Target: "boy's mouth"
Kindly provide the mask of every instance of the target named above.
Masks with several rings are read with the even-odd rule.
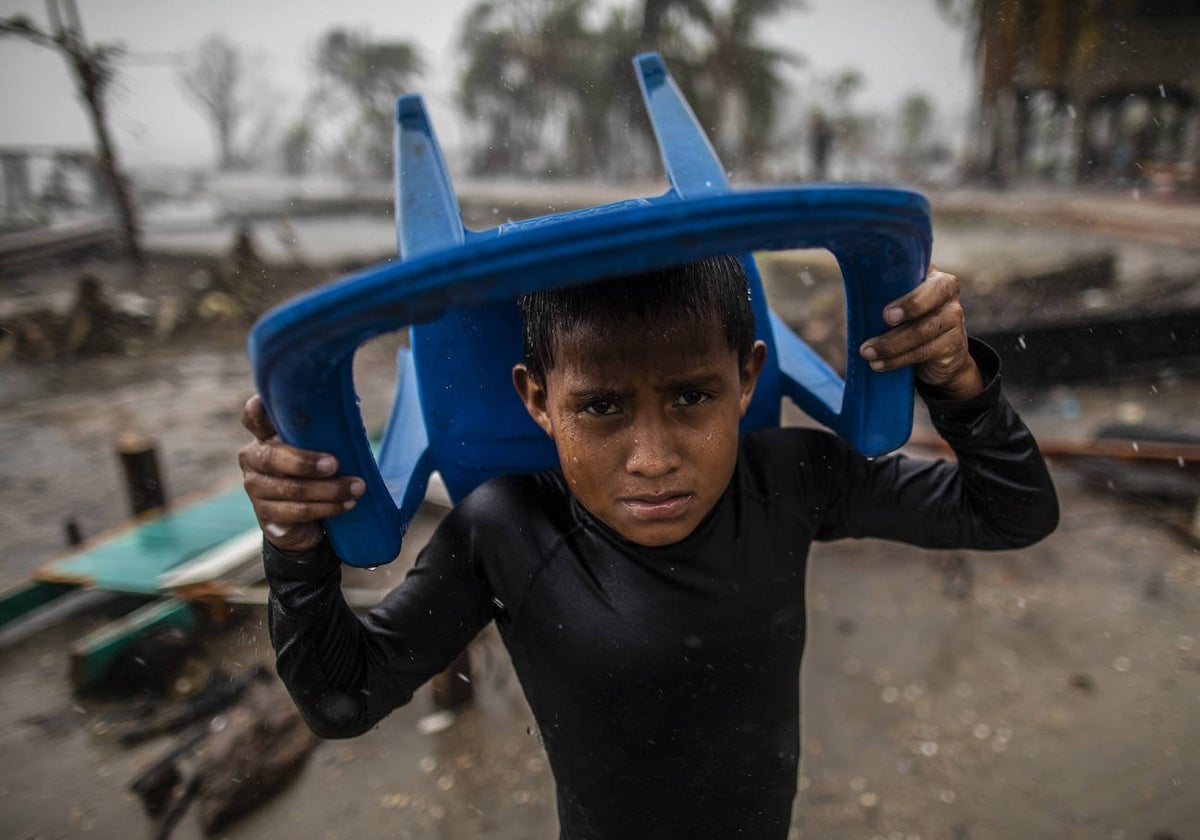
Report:
[[[682,514],[692,500],[692,496],[689,492],[678,494],[657,494],[623,498],[621,502],[634,518],[648,521],[675,518]]]

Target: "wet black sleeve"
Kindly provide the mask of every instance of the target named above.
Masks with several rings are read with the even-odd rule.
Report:
[[[327,541],[309,556],[299,559],[282,555],[264,542],[264,564],[271,595],[268,604],[268,629],[276,655],[278,673],[312,730],[324,738],[352,737],[367,730],[395,708],[408,702],[418,687],[445,668],[493,616],[492,600],[473,565],[472,554],[453,512],[443,522],[402,583],[361,619],[346,605],[340,590],[341,564]]]
[[[934,426],[955,452],[956,461],[911,459],[902,455],[866,459],[839,440],[827,435],[821,478],[826,506],[816,533],[817,538],[872,537],[897,540],[929,548],[1010,549],[1029,545],[1052,533],[1058,522],[1058,502],[1051,478],[1033,437],[1001,392],[998,356],[986,345],[972,340],[971,351],[987,383],[983,393],[964,401],[937,400],[923,394]]]

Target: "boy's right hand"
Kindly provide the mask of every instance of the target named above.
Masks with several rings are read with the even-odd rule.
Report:
[[[325,535],[320,521],[351,509],[365,491],[365,482],[358,478],[336,476],[337,462],[332,455],[300,449],[286,444],[280,440],[259,396],[255,395],[245,403],[242,415],[242,425],[255,436],[255,441],[239,449],[239,463],[243,471],[244,485],[266,539],[280,552],[302,554],[316,549]]]

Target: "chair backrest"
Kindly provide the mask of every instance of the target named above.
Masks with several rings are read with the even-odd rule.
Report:
[[[375,566],[395,558],[405,529],[423,496],[431,470],[439,471],[455,501],[494,475],[543,469],[558,463],[552,443],[528,416],[511,386],[510,369],[521,356],[521,326],[514,296],[526,291],[582,283],[617,274],[638,272],[719,254],[739,254],[747,271],[759,338],[768,343],[768,362],[743,428],[777,425],[783,395],[871,455],[903,444],[911,429],[912,381],[906,370],[875,375],[850,352],[845,383],[769,310],[751,251],[824,246],[837,256],[846,286],[849,347],[882,330],[882,307],[921,281],[930,256],[929,206],[917,193],[878,187],[803,186],[733,191],[693,114],[657,55],[647,53],[634,61],[671,186],[666,194],[513,222],[482,232],[466,231],[439,147],[419,96],[404,97],[397,103],[396,208],[400,261],[367,269],[271,311],[253,329],[249,344],[257,385],[284,440],[337,455],[345,472],[365,477],[369,492],[355,509],[325,523],[340,557],[355,565]],[[354,351],[364,340],[411,324],[411,352],[400,351],[397,395],[377,462],[363,432],[350,370]]]

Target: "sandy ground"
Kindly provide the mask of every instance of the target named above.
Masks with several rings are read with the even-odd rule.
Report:
[[[804,756],[792,835],[809,838],[1094,838],[1164,840],[1200,837],[1200,552],[1162,524],[1155,508],[1084,487],[1071,469],[1055,467],[1064,510],[1061,529],[1042,544],[1017,554],[933,553],[872,542],[820,546],[809,567],[809,644],[803,676]],[[0,580],[11,583],[62,550],[62,519],[71,515],[89,536],[123,521],[126,513],[112,441],[134,428],[158,438],[169,492],[176,499],[236,480],[237,412],[251,388],[239,336],[223,334],[136,359],[94,359],[52,369],[5,365],[0,376]],[[476,702],[439,734],[422,734],[420,724],[433,708],[426,692],[361,739],[321,744],[292,787],[220,836],[235,838],[550,838],[555,830],[552,781],[503,648],[489,631],[471,649]],[[63,647],[105,619],[82,615],[0,653],[0,837],[150,837],[151,825],[125,787],[138,770],[167,749],[168,739],[125,750],[106,736],[106,721],[123,707],[68,693]],[[1035,430],[1046,435],[1083,434],[1107,421],[1145,416],[1192,428],[1200,382],[1165,378],[1012,395]],[[247,609],[239,626],[208,639],[209,660],[237,671],[271,659],[259,610]],[[369,425],[385,417],[394,343],[382,342],[359,354],[358,375]],[[387,586],[403,573],[398,564],[373,573],[370,586]],[[185,840],[201,836],[190,817],[172,835]],[[960,239],[964,261],[976,240]],[[1187,254],[1162,257],[1187,265]]]

